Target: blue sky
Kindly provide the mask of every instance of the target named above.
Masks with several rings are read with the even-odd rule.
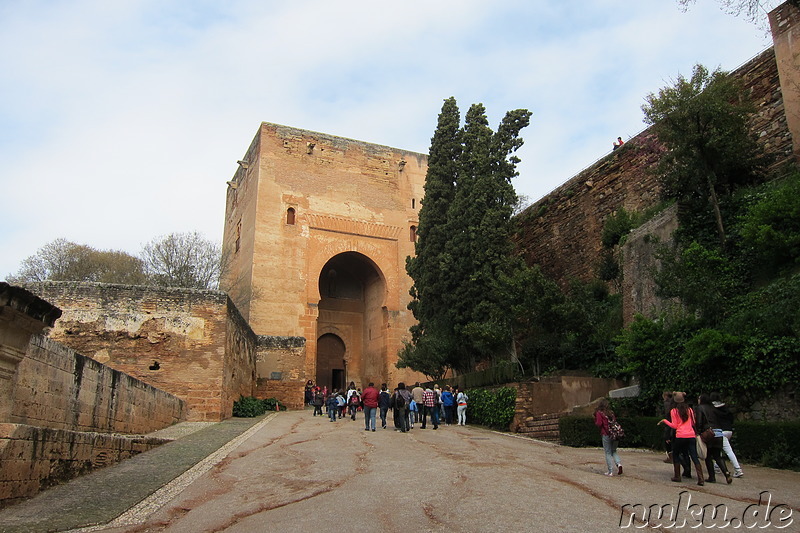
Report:
[[[221,240],[226,186],[262,120],[419,152],[427,152],[443,99],[454,95],[464,115],[471,103],[483,103],[494,128],[508,109],[526,108],[534,112],[530,126],[524,130],[516,190],[535,201],[608,152],[617,135],[627,139],[643,129],[641,106],[645,98],[699,62],[710,68],[734,69],[772,44],[764,28],[721,11],[718,0],[699,0],[684,13],[675,0],[459,0],[410,0],[397,4],[371,1],[271,0],[124,0],[20,1],[0,0],[0,185],[4,199],[0,217],[0,279],[17,271],[21,261],[55,238],[138,254],[143,244],[171,232],[199,231],[212,240]]]

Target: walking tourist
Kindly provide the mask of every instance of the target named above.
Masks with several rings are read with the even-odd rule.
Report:
[[[716,412],[716,417],[723,435],[723,450],[734,468],[733,477],[739,478],[744,475],[740,464],[733,450],[730,442],[733,432],[734,414],[726,405],[722,400],[719,393],[712,393],[710,397],[712,404],[715,408]]]
[[[698,485],[704,485],[703,470],[698,458],[694,427],[696,418],[693,409],[688,406],[685,401],[685,392],[673,392],[673,401],[676,405],[670,412],[670,419],[662,419],[657,424],[665,424],[677,431],[672,442],[673,462],[673,482],[682,482],[680,458],[681,454],[686,454],[695,466]]]
[[[467,407],[468,397],[465,391],[459,391],[456,397],[458,422],[458,425],[466,425],[466,413]]]
[[[388,411],[391,405],[391,396],[388,391],[388,387],[386,383],[381,384],[381,390],[379,394],[378,402],[378,406],[380,413],[381,423],[382,429],[386,429],[387,425],[386,419]]]
[[[708,475],[707,482],[716,483],[716,474],[714,468],[714,462],[719,467],[720,471],[725,477],[727,484],[732,483],[732,477],[722,456],[723,442],[723,433],[717,418],[717,412],[711,402],[709,395],[701,393],[698,399],[696,431],[700,434],[707,447],[707,451],[705,462]],[[712,433],[707,434],[708,430]]]
[[[603,397],[599,402],[595,410],[594,417],[594,423],[600,430],[601,438],[607,467],[606,476],[622,475],[623,469],[620,456],[617,451],[620,436],[622,436],[621,429],[611,408],[607,399]]]
[[[367,388],[364,389],[361,397],[361,401],[363,408],[365,424],[365,430],[368,431],[370,430],[374,432],[376,429],[376,416],[379,403],[379,391],[374,387],[374,383],[370,382]]]

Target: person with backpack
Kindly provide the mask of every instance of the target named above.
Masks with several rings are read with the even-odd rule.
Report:
[[[322,406],[324,405],[325,401],[322,391],[318,390],[313,393],[312,405],[314,409],[313,416],[317,416],[317,414],[322,417]]]
[[[361,400],[359,395],[356,390],[351,390],[349,394],[348,405],[348,411],[351,417],[352,422],[356,420],[356,415],[357,411],[361,404]]]
[[[338,413],[339,419],[344,418],[346,406],[346,399],[340,392],[336,392],[336,406]]]
[[[441,395],[441,399],[444,409],[445,417],[445,425],[449,426],[452,424],[454,419],[455,399],[449,385],[446,385]]]
[[[338,390],[334,389],[327,399],[326,404],[328,411],[328,415],[332,423],[336,421],[337,412],[339,411],[338,400],[341,396],[338,394]]]
[[[624,434],[621,427],[619,425],[613,412],[610,408],[609,402],[606,398],[602,398],[599,402],[595,410],[594,417],[594,423],[600,430],[601,438],[604,451],[607,468],[606,476],[622,475],[623,469],[617,449],[619,440]],[[616,475],[613,469],[616,464]]]
[[[466,411],[467,407],[468,397],[465,391],[459,391],[456,397],[457,409],[458,421],[458,425],[466,425]]]

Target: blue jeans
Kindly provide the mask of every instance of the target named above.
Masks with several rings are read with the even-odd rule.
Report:
[[[376,428],[376,423],[377,407],[366,407],[365,405],[364,409],[365,429],[371,429],[374,431]]]
[[[612,440],[610,436],[606,435],[602,435],[602,443],[605,454],[605,458],[608,470],[608,473],[615,473],[615,466],[619,465],[621,464],[621,460],[617,452],[618,441]]]
[[[336,420],[336,416],[338,409],[339,408],[332,407],[328,409],[328,413],[331,421],[335,421]]]
[[[388,407],[381,407],[380,410],[380,416],[382,424],[382,426],[384,429],[387,425],[386,419],[387,417]]]

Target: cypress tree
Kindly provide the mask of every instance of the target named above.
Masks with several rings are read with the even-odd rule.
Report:
[[[399,366],[408,366],[432,376],[432,369],[446,367],[454,345],[453,331],[442,312],[447,288],[447,271],[441,267],[447,236],[447,221],[448,209],[454,198],[459,162],[462,152],[460,125],[460,114],[455,98],[451,97],[444,101],[429,151],[427,175],[424,189],[425,193],[421,203],[415,248],[415,257],[408,257],[406,264],[407,272],[414,282],[410,291],[413,300],[408,305],[418,323],[411,328],[412,342],[403,350]]]
[[[526,109],[507,112],[496,134],[488,125],[484,105],[474,104],[468,111],[463,129],[459,129],[459,115],[455,100],[451,98],[445,101],[431,146],[424,198],[420,212],[416,257],[407,259],[407,271],[414,281],[411,293],[413,300],[409,306],[418,322],[412,329],[412,342],[403,350],[399,365],[419,369],[440,365],[464,372],[473,369],[477,360],[491,356],[497,349],[510,343],[512,335],[509,304],[501,296],[500,280],[512,276],[518,264],[512,256],[510,220],[517,197],[510,180],[517,175],[516,164],[520,161],[511,154],[523,144],[518,132],[529,123],[530,113]]]

